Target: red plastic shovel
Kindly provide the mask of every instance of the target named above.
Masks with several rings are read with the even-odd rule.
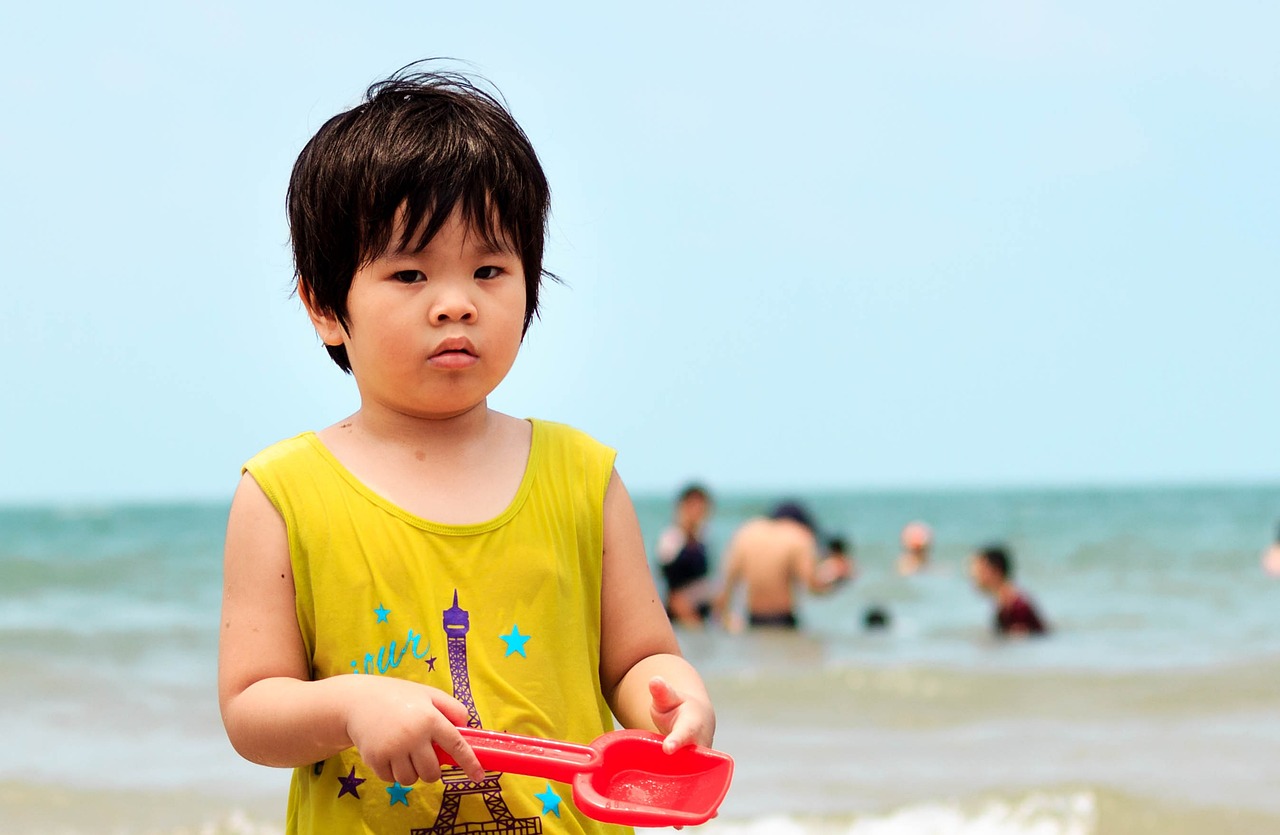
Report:
[[[605,733],[593,741],[590,746],[464,727],[459,729],[486,770],[509,772],[553,780],[572,785],[574,804],[589,817],[603,822],[636,826],[680,826],[702,824],[714,816],[729,787],[734,763],[728,754],[700,746],[689,746],[668,754],[662,750],[662,736],[645,731],[624,730]],[[453,763],[452,758],[436,747],[442,762]]]

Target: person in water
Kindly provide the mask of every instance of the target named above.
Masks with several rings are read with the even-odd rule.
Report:
[[[897,560],[897,571],[904,576],[915,574],[928,568],[930,553],[933,541],[933,532],[927,524],[919,521],[913,521],[904,526],[900,537],[902,549]]]
[[[1263,552],[1261,564],[1264,572],[1273,577],[1280,577],[1280,530],[1278,528],[1274,542]]]
[[[816,573],[819,585],[825,587],[844,583],[853,580],[857,573],[857,567],[853,556],[851,543],[845,537],[833,537],[828,540],[826,548],[826,554],[819,562]]]
[[[996,633],[1001,636],[1040,635],[1047,633],[1048,627],[1032,602],[1012,581],[1013,569],[1013,560],[1007,548],[1001,545],[990,545],[980,549],[973,554],[970,561],[970,573],[976,587],[994,600],[997,606],[993,625]]]
[[[682,489],[677,499],[673,524],[662,533],[657,543],[656,554],[667,589],[666,607],[668,615],[674,623],[690,628],[701,628],[710,615],[712,608],[712,593],[708,552],[703,532],[712,504],[708,490],[700,484],[691,484]]]
[[[556,832],[599,833],[617,831],[583,815],[563,784],[485,769],[458,728],[465,726],[585,743],[621,724],[663,734],[665,751],[712,742],[716,719],[705,686],[681,652],[654,585],[636,515],[609,448],[565,424],[516,418],[491,410],[486,399],[508,374],[537,311],[549,194],[545,175],[527,137],[497,98],[463,75],[405,71],[370,88],[363,102],[327,121],[303,149],[292,172],[287,199],[298,295],[333,362],[353,376],[360,396],[358,411],[324,429],[279,442],[246,462],[230,511],[226,538],[218,674],[220,710],[230,742],[246,760],[293,770],[286,832],[536,831],[554,810]]]
[[[800,625],[797,613],[797,590],[824,594],[836,585],[833,579],[819,577],[818,550],[814,521],[806,509],[796,502],[783,502],[769,516],[752,519],[743,524],[734,535],[725,552],[722,587],[716,598],[715,615],[733,631],[740,625],[733,611],[734,594],[739,586],[745,587],[747,622],[751,627],[776,627],[794,629]]]

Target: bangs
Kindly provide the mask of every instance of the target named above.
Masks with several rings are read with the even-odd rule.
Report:
[[[531,173],[540,180],[541,170],[526,137],[517,128],[514,134],[505,112],[490,100],[491,107],[474,107],[474,100],[441,102],[434,106],[399,112],[375,149],[368,162],[365,197],[357,209],[358,247],[363,264],[392,248],[404,252],[421,252],[456,210],[469,229],[492,248],[523,254],[543,236],[547,203],[546,181],[531,183]],[[387,90],[377,92],[369,107],[394,96]]]
[[[468,235],[476,235],[490,251],[520,255],[526,242],[520,239],[521,230],[519,225],[509,220],[513,215],[509,202],[495,200],[485,184],[478,180],[467,184],[459,193],[439,195],[429,193],[426,189],[411,191],[400,199],[389,221],[379,215],[379,222],[371,224],[371,235],[368,245],[363,247],[361,266],[381,256],[405,253],[415,254],[424,250],[456,211]],[[503,210],[501,203],[507,203],[507,209]]]

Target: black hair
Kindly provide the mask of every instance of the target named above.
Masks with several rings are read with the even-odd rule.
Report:
[[[977,555],[991,566],[1004,579],[1010,579],[1013,574],[1013,563],[1012,556],[1006,546],[998,544],[991,544],[978,549]]]
[[[707,488],[701,484],[695,482],[688,484],[682,488],[678,495],[678,501],[682,502],[693,497],[698,497],[708,502],[712,500]]]
[[[827,545],[828,551],[832,553],[847,554],[849,550],[849,544],[845,538],[841,537],[835,537],[830,539]]]
[[[549,193],[547,180],[530,141],[497,95],[462,73],[413,71],[419,62],[369,87],[361,104],[328,120],[302,150],[293,168],[287,195],[287,209],[294,255],[296,288],[312,310],[333,315],[348,328],[347,297],[355,272],[393,246],[414,253],[424,249],[456,209],[471,230],[496,249],[513,249],[522,261],[526,292],[525,333],[538,310],[538,293],[543,277],[557,278],[542,268]],[[351,369],[344,345],[325,346],[333,359],[345,372]],[[404,229],[398,241],[391,241],[398,224]]]
[[[816,529],[812,518],[806,509],[797,502],[787,501],[779,504],[770,515],[772,519],[788,519],[804,526],[816,534]]]

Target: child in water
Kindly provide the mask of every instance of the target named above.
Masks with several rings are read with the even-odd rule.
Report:
[[[224,725],[237,752],[258,764],[293,768],[287,832],[535,831],[598,832],[615,830],[582,816],[561,784],[484,770],[457,727],[468,726],[586,743],[620,723],[665,734],[665,750],[712,742],[715,714],[700,677],[682,657],[652,579],[632,502],[613,465],[615,452],[567,425],[511,417],[489,409],[486,399],[508,373],[537,310],[549,192],[542,168],[525,134],[496,99],[463,76],[404,72],[370,88],[363,103],[327,121],[301,152],[292,173],[287,202],[299,295],[332,360],[354,378],[361,402],[356,413],[326,428],[276,443],[247,462],[229,513],[219,660],[219,695]],[[435,745],[458,764],[442,766]]]

